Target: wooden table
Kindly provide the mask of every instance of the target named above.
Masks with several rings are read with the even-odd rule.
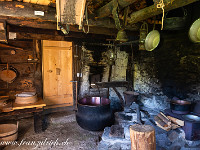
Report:
[[[23,104],[9,103],[5,106],[0,108],[1,109],[0,118],[1,122],[9,120],[17,120],[21,117],[25,115],[32,114],[33,114],[34,118],[34,129],[36,133],[38,133],[45,130],[47,127],[47,123],[45,115],[43,112],[44,108],[46,105],[42,99],[43,98],[39,98],[37,102],[32,104]]]

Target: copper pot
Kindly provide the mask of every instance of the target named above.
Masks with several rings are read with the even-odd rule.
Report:
[[[190,112],[191,108],[191,102],[190,101],[182,100],[171,100],[170,105],[170,107],[173,113],[180,114],[188,114]]]

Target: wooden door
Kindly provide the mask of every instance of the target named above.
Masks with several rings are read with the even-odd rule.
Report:
[[[72,83],[70,82],[72,79],[72,42],[60,41],[49,41],[45,40],[41,43],[43,43],[43,96],[44,100],[47,105],[66,104],[72,105],[73,101],[73,94]]]

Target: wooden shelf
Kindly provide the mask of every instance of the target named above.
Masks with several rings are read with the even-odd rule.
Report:
[[[13,103],[13,110],[23,109],[30,108],[42,108],[46,106],[46,105],[43,100],[42,98],[38,98],[38,101],[36,103],[28,104],[21,104]]]
[[[128,81],[113,81],[111,82],[96,82],[95,84],[99,87],[103,88],[116,87],[128,87],[129,84]]]
[[[10,112],[15,110],[24,109],[31,108],[35,108],[39,109],[45,107],[46,105],[42,98],[38,98],[38,101],[36,103],[28,104],[18,104],[14,102],[11,102],[6,105],[7,106],[0,107],[1,112]]]
[[[9,65],[16,64],[35,64],[40,62],[16,62],[14,63],[8,63]],[[0,65],[7,65],[7,63],[1,63]]]

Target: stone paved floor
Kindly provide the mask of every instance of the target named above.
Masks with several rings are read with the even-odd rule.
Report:
[[[75,119],[75,115],[73,111],[69,110],[69,111],[55,113],[50,115],[49,118],[50,125],[46,131],[39,134],[34,133],[33,122],[33,118],[21,119],[19,123],[19,128],[18,145],[21,141],[28,142],[36,141],[36,144],[28,143],[20,146],[16,145],[10,145],[5,147],[4,150],[32,150],[30,149],[42,150],[97,150],[95,149],[102,150],[130,150],[130,143],[129,126],[132,125],[136,115],[129,113],[127,114],[133,116],[132,120],[130,120],[130,117],[124,117],[128,120],[123,120],[122,118],[118,118],[116,121],[124,127],[125,137],[120,143],[120,139],[109,139],[109,127],[105,128],[104,132],[93,132],[85,130],[79,127]],[[156,126],[150,121],[146,119],[144,114],[142,114],[142,120],[147,124],[151,125],[155,128],[156,134],[156,142],[157,150],[200,150],[200,141],[188,141],[184,139],[184,132],[180,129],[175,130],[168,132],[161,129]],[[45,141],[54,142],[57,140],[59,143],[67,141],[64,145],[46,144],[37,146],[37,141]],[[153,116],[159,113],[152,110],[145,109],[150,113],[150,119],[153,120]]]
[[[63,112],[61,113],[57,113],[50,115],[49,120],[50,124],[48,128],[45,132],[38,134],[34,133],[33,122],[33,118],[24,119],[20,120],[19,125],[19,130],[18,143],[19,145],[22,141],[26,142],[35,141],[36,143],[39,141],[46,141],[44,140],[51,142],[51,140],[55,143],[56,139],[59,143],[67,141],[64,145],[47,144],[43,145],[31,145],[31,143],[25,143],[30,145],[20,145],[22,146],[14,145],[10,145],[5,147],[4,150],[29,150],[33,149],[40,150],[87,150],[93,150],[97,149],[97,146],[100,140],[100,138],[102,134],[102,132],[93,132],[85,130],[79,127],[75,119],[75,114],[72,112]]]

